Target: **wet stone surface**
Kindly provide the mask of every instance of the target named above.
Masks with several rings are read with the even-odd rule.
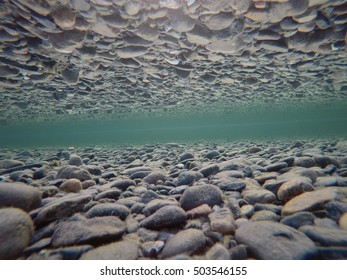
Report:
[[[344,259],[347,251],[347,191],[345,186],[321,184],[317,178],[343,178],[341,171],[346,168],[346,156],[345,141],[326,140],[279,141],[263,142],[167,144],[151,144],[140,146],[115,146],[70,148],[0,149],[4,171],[19,166],[32,166],[19,174],[7,173],[1,176],[0,189],[0,223],[0,258],[7,259],[234,259]],[[321,160],[329,157],[329,165],[335,166],[327,173]],[[296,166],[294,159],[298,162],[315,162],[314,166]],[[224,184],[243,186],[239,188],[220,187]],[[57,158],[54,165],[45,160],[52,157]],[[286,161],[291,162],[281,169],[273,166],[283,166]],[[319,151],[320,157],[318,161],[314,159]],[[14,161],[18,154],[21,163]],[[211,168],[209,176],[204,172]],[[107,173],[113,176],[102,176]]]

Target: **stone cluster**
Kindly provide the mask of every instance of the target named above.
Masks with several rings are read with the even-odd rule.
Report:
[[[38,148],[29,150],[13,149],[0,149],[0,259],[212,259],[347,259],[347,141],[326,140],[292,141],[182,144],[172,143],[140,146],[94,147],[54,149],[50,148]]]
[[[0,119],[2,123],[33,118],[38,120],[55,119],[71,115],[121,114],[135,112],[171,111],[180,108],[187,110],[213,109],[223,106],[230,107],[241,104],[296,101],[313,102],[345,98],[347,85],[346,25],[347,21],[347,0],[341,0],[181,0],[39,0],[3,0],[0,4]]]

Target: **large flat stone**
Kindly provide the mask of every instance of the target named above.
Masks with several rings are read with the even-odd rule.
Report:
[[[309,238],[299,231],[287,226],[278,223],[265,221],[258,221],[256,222],[250,222],[243,225],[235,231],[235,239],[238,243],[247,245],[250,253],[257,259],[270,260],[276,260],[285,259],[289,260],[298,259],[306,259],[315,256],[317,252],[315,245]]]
[[[343,196],[338,189],[334,188],[329,188],[310,192],[304,193],[295,197],[287,202],[282,209],[282,215],[286,216],[293,214],[297,212],[306,211],[312,211],[316,210],[323,209],[324,205],[330,201],[339,199],[344,197]]]

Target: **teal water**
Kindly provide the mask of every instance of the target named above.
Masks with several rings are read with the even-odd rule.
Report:
[[[115,119],[109,118],[100,118],[92,120],[82,120],[76,119],[57,122],[41,123],[28,122],[15,125],[0,126],[1,132],[0,143],[1,147],[19,147],[83,145],[122,144],[136,144],[170,142],[186,142],[206,140],[212,141],[263,140],[309,138],[343,138],[347,137],[347,101],[314,105],[310,104],[303,105],[289,104],[279,107],[269,106],[242,108],[231,111],[219,110],[219,112],[179,113],[172,112],[159,116],[154,115],[145,117],[141,115],[134,115],[130,118]]]

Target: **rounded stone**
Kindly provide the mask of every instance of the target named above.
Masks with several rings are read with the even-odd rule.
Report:
[[[41,206],[41,195],[40,191],[33,187],[22,183],[10,183],[0,182],[0,207],[14,207],[22,209],[28,212]]]
[[[208,185],[205,185],[188,187],[184,192],[181,197],[180,201],[179,201],[182,208],[186,210],[189,210],[203,204],[207,204],[211,206],[217,205],[222,203],[222,193],[219,188],[215,186],[206,184]]]
[[[130,214],[130,212],[129,208],[123,205],[114,203],[102,203],[91,208],[86,214],[87,218],[91,218],[99,216],[116,216],[123,220],[125,220],[128,215]]]
[[[83,165],[83,162],[81,157],[77,155],[71,155],[68,161],[69,166],[70,165],[77,166]]]
[[[278,199],[286,203],[287,202],[291,199],[300,194],[307,191],[313,191],[314,187],[306,179],[294,179],[289,181],[282,184],[277,193],[277,195]]]
[[[206,241],[205,237],[202,231],[195,229],[188,229],[179,232],[169,239],[166,243],[162,253],[161,258],[165,259],[173,257],[177,255],[184,254],[190,255],[204,248]]]
[[[177,184],[178,186],[185,185],[192,185],[194,182],[199,180],[203,178],[203,176],[200,172],[196,171],[184,171],[179,174]]]
[[[81,181],[91,180],[92,178],[91,174],[86,170],[75,166],[65,166],[67,167],[63,167],[57,171],[56,179],[70,179],[75,178],[80,180]]]
[[[251,190],[247,190],[242,193],[242,197],[249,203],[253,205],[256,203],[261,203],[265,204],[268,203],[272,203],[276,200],[276,196],[270,191],[263,189],[253,189]]]
[[[61,190],[67,192],[74,192],[74,193],[78,192],[82,189],[82,185],[80,181],[81,180],[75,179],[69,179],[62,183],[62,185],[60,187]]]
[[[14,259],[18,258],[26,247],[29,246],[29,243],[34,231],[34,226],[32,221],[29,215],[20,209],[14,208],[5,208],[0,210],[0,259],[5,260]]]
[[[325,188],[327,189],[318,190],[310,192],[303,193],[295,197],[286,203],[283,207],[281,212],[283,216],[287,216],[298,212],[307,211],[313,211],[322,209],[325,204],[333,200],[338,200],[344,196],[335,188]]]
[[[167,227],[177,226],[187,221],[187,215],[186,213],[181,207],[177,206],[173,206],[169,205],[170,206],[165,206],[161,208],[143,220],[140,224],[140,226],[145,227],[151,229],[156,229],[160,228]]]
[[[257,259],[270,260],[276,260],[285,259],[290,260],[311,258],[317,254],[317,250],[313,242],[301,232],[292,228],[278,223],[266,221],[257,221],[255,222],[250,222],[243,225],[235,231],[235,239],[238,243],[247,245],[250,253]]]

